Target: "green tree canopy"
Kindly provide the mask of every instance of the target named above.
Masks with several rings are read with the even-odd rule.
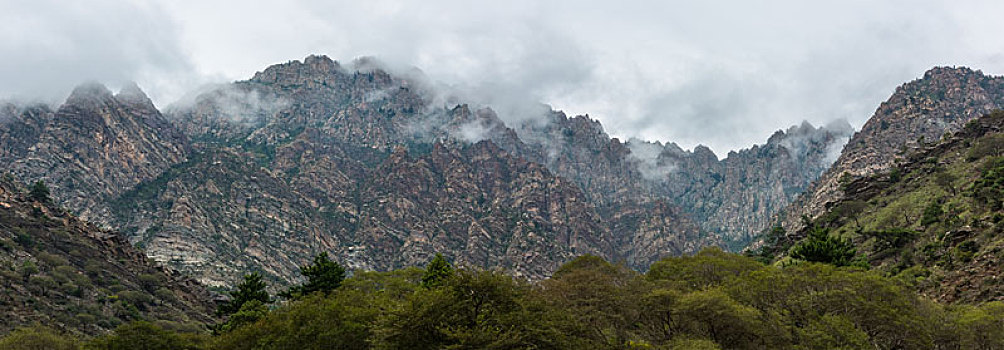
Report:
[[[43,349],[52,350],[79,350],[80,346],[74,338],[68,335],[63,335],[52,329],[45,327],[38,326],[29,328],[21,328],[17,329],[0,339],[0,349],[15,350],[39,350]]]
[[[271,301],[269,295],[266,290],[267,284],[262,280],[262,276],[258,271],[244,276],[244,281],[239,284],[236,289],[230,292],[231,300],[227,303],[220,306],[218,313],[222,315],[231,315],[241,310],[242,306],[247,303],[253,301],[257,301],[263,304],[267,304]]]
[[[194,334],[185,334],[164,329],[152,323],[145,321],[138,321],[119,326],[113,333],[93,339],[85,347],[89,349],[112,350],[193,350],[202,349],[201,344],[205,343],[204,335]]]
[[[794,246],[791,252],[793,258],[805,261],[826,263],[838,266],[847,266],[851,264],[856,252],[856,250],[851,242],[835,237],[829,235],[829,230],[814,225],[810,230],[808,237]]]
[[[307,278],[307,282],[300,286],[293,287],[288,291],[282,294],[285,297],[294,299],[317,292],[321,292],[329,294],[338,288],[345,278],[345,269],[339,264],[329,258],[327,252],[323,252],[314,257],[312,264],[299,267],[300,271],[303,276]]]
[[[446,280],[452,276],[454,272],[452,266],[441,254],[437,253],[428,265],[422,277],[421,283],[423,287],[432,288],[442,286]]]

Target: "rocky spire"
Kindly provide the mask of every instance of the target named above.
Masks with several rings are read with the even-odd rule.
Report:
[[[92,81],[78,85],[71,93],[64,104],[65,105],[90,105],[96,103],[105,103],[114,98],[110,90],[105,85]]]
[[[114,97],[122,102],[142,104],[148,104],[152,105],[152,102],[149,98],[135,82],[127,82]]]

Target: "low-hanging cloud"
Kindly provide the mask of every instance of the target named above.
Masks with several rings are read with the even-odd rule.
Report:
[[[13,104],[8,102],[0,101],[0,126],[14,120],[19,113],[17,106]]]
[[[637,167],[642,177],[647,180],[656,182],[665,181],[669,175],[675,171],[678,167],[672,161],[661,156],[665,147],[660,143],[654,143],[632,138],[627,143],[628,148],[631,150],[630,157],[637,162]]]
[[[788,150],[788,152],[796,160],[800,162],[805,158],[811,150],[815,149],[815,145],[822,144],[826,141],[828,136],[823,130],[819,130],[808,122],[803,122],[802,124],[788,128],[785,132],[784,138],[780,141],[780,145]]]
[[[436,98],[434,108],[451,108],[449,102],[468,102],[475,108],[490,106],[509,124],[532,120],[549,112],[540,103],[599,119],[612,136],[676,142],[688,149],[704,143],[720,154],[762,142],[773,131],[807,120],[818,126],[842,117],[859,126],[899,84],[917,77],[933,65],[967,65],[991,73],[1004,73],[1004,40],[998,36],[1004,27],[997,14],[1004,12],[1004,4],[991,1],[967,2],[964,7],[953,1],[867,1],[813,2],[782,0],[767,2],[682,2],[648,1],[604,2],[515,0],[502,2],[372,0],[368,1],[287,1],[280,6],[261,0],[206,2],[153,2],[96,0],[83,3],[44,1],[7,3],[0,15],[0,95],[59,100],[80,81],[95,79],[114,87],[119,81],[136,80],[159,106],[165,106],[201,84],[246,79],[268,65],[319,53],[345,62],[361,56],[373,56],[395,67],[420,67],[436,91],[447,91]]]
[[[237,85],[225,84],[208,84],[197,89],[166,108],[168,114],[188,111],[199,108],[200,104],[210,102],[214,111],[213,115],[225,119],[230,122],[241,126],[248,127],[265,123],[273,116],[292,105],[287,99]]]

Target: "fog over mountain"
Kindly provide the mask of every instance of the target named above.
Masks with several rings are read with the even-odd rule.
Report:
[[[75,85],[87,80],[98,80],[114,88],[135,80],[163,108],[201,85],[242,79],[266,65],[320,52],[344,62],[369,55],[404,73],[419,67],[433,84],[495,109],[503,120],[533,118],[541,102],[572,115],[586,113],[602,122],[611,136],[677,143],[686,150],[705,143],[721,158],[729,151],[749,147],[772,132],[806,120],[817,126],[844,118],[857,129],[894,87],[936,65],[968,65],[992,74],[1004,73],[1004,42],[997,35],[1004,25],[996,18],[1004,5],[990,1],[842,1],[699,2],[509,1],[505,2],[307,1],[268,2],[260,1],[185,2],[95,1],[68,3],[53,1],[6,1],[0,7],[0,97],[60,103]],[[477,128],[466,131],[476,138]]]

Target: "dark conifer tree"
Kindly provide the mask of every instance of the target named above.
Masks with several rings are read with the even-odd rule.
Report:
[[[300,286],[296,286],[287,291],[280,294],[282,296],[287,298],[294,299],[311,294],[315,292],[321,292],[329,294],[339,287],[345,278],[346,271],[340,264],[330,259],[325,251],[314,257],[312,264],[299,267],[300,271],[303,276],[307,278],[307,282]]]
[[[434,288],[443,285],[444,281],[453,275],[454,271],[451,265],[441,254],[437,253],[427,266],[422,278],[422,286],[426,288]]]
[[[239,284],[233,291],[229,292],[231,299],[228,303],[220,306],[217,313],[221,315],[230,315],[239,311],[244,304],[253,301],[257,301],[263,304],[267,304],[271,301],[266,288],[267,286],[259,272],[254,272],[244,276],[244,281]]]
[[[46,203],[50,201],[50,191],[43,181],[39,180],[34,183],[31,187],[29,194],[29,198],[35,201]]]

